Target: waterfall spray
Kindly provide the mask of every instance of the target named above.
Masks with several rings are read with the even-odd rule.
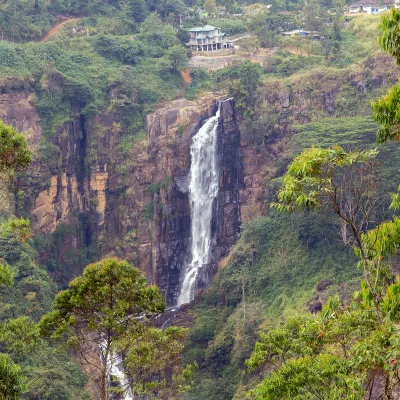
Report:
[[[218,193],[219,179],[217,153],[217,131],[220,114],[219,108],[216,115],[208,119],[195,136],[194,136],[191,148],[191,162],[189,192],[189,196],[191,212],[191,260],[190,264],[186,266],[183,277],[183,281],[178,301],[178,305],[189,303],[193,299],[198,275],[201,269],[209,263],[212,237],[211,228],[213,202]]]

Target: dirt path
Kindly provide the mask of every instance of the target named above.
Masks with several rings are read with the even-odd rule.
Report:
[[[57,33],[59,32],[59,31],[65,24],[76,21],[78,21],[82,18],[68,18],[52,27],[42,39],[41,42],[44,42],[48,40],[52,37]]]
[[[190,74],[190,69],[188,69],[184,71],[181,71],[181,75],[185,83],[186,84],[190,84],[192,82],[192,78]]]
[[[250,34],[246,34],[239,37],[235,37],[231,39],[233,40],[230,41],[235,42],[236,42],[243,39],[252,37],[256,37],[254,35]]]

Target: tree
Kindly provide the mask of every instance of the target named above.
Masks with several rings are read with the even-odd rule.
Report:
[[[313,209],[321,207],[336,213],[342,222],[342,235],[344,242],[353,246],[356,253],[361,260],[359,266],[364,272],[364,278],[379,318],[382,314],[380,308],[382,299],[393,279],[389,263],[385,263],[385,259],[389,259],[397,247],[396,240],[397,225],[396,220],[383,223],[379,219],[377,210],[382,203],[381,197],[376,195],[376,191],[378,184],[378,177],[373,174],[373,160],[377,154],[376,150],[355,151],[346,153],[339,145],[329,149],[312,148],[304,150],[290,165],[284,177],[282,186],[278,195],[278,202],[270,205],[280,211],[293,211],[299,208],[308,208]],[[384,239],[386,234],[390,234],[390,241]],[[347,228],[351,229],[351,238],[347,234]]]
[[[148,14],[148,10],[146,6],[146,2],[143,0],[126,0],[129,5],[130,13],[131,17],[136,21],[134,22],[143,22]]]
[[[293,30],[295,26],[295,20],[291,14],[277,14],[266,12],[261,12],[254,15],[248,23],[249,29],[255,33],[260,43],[260,47],[273,47],[278,44],[278,40],[280,36],[282,31]]]
[[[163,297],[157,286],[147,286],[145,277],[142,273],[127,262],[116,259],[106,259],[88,266],[84,269],[83,275],[71,281],[68,288],[57,295],[54,300],[53,311],[44,316],[39,324],[42,334],[65,342],[75,347],[86,362],[98,370],[100,377],[101,400],[109,399],[108,374],[113,365],[124,360],[123,365],[132,376],[132,382],[127,378],[121,391],[131,388],[136,392],[148,395],[161,393],[169,388],[170,392],[180,389],[174,382],[183,383],[190,375],[191,367],[184,369],[180,368],[181,363],[182,341],[186,334],[185,330],[173,327],[165,331],[147,326],[148,319],[162,313],[165,309]],[[98,348],[101,354],[100,361],[96,355]]]
[[[126,355],[124,364],[127,372],[132,380],[132,390],[135,395],[167,400],[171,398],[177,393],[181,393],[188,389],[188,383],[191,379],[196,365],[189,365],[184,368],[182,366],[182,358],[183,344],[187,337],[187,329],[171,326],[164,330],[142,324],[133,327],[131,332],[119,343],[119,351]]]
[[[146,19],[141,26],[141,32],[140,36],[144,41],[153,46],[159,46],[163,49],[167,49],[175,44],[178,44],[178,40],[174,28],[170,25],[163,24],[162,20],[160,18],[157,13],[153,12]]]
[[[162,61],[163,69],[170,69],[176,72],[181,71],[187,68],[188,62],[187,53],[187,49],[180,45],[173,45],[168,49],[163,57]]]
[[[344,0],[334,0],[333,5],[335,9],[335,11],[332,22],[334,34],[334,39],[338,41],[342,39],[341,31],[341,27],[343,23],[344,20],[343,15],[344,17],[344,12],[345,4]]]
[[[20,367],[14,363],[10,357],[6,354],[0,353],[0,400],[18,400],[25,389],[25,381],[22,376]]]
[[[260,336],[252,357],[246,362],[251,370],[268,363],[271,372],[250,394],[256,399],[271,399],[277,397],[284,399],[310,399],[314,398],[371,400],[376,397],[391,400],[399,397],[399,353],[400,335],[398,325],[400,318],[400,277],[393,274],[392,259],[400,251],[400,219],[396,217],[389,221],[381,222],[377,219],[373,220],[374,229],[370,229],[371,211],[374,207],[373,194],[376,187],[371,174],[358,173],[350,176],[342,172],[370,162],[376,155],[376,150],[357,151],[346,153],[339,146],[329,149],[307,149],[293,161],[284,177],[278,200],[273,206],[281,211],[292,211],[297,208],[316,208],[323,207],[333,210],[351,229],[355,242],[354,251],[360,259],[359,266],[364,271],[364,278],[359,291],[354,293],[354,301],[345,305],[338,296],[331,298],[317,317],[304,317],[290,320],[282,327]],[[377,143],[399,138],[398,107],[400,103],[400,89],[395,85],[384,98],[373,104],[374,116],[381,126],[377,134]],[[399,35],[400,11],[394,10],[382,18],[383,35],[380,40],[383,48],[400,60]],[[399,192],[392,195],[392,209],[400,209],[400,187]],[[353,187],[354,176],[359,183]]]
[[[17,174],[27,169],[32,159],[32,155],[28,147],[28,144],[23,134],[19,133],[11,126],[5,125],[0,119],[0,197],[5,196],[4,204],[7,202],[9,187],[10,182],[15,178]],[[0,237],[4,238],[9,237],[16,240],[27,241],[31,236],[30,221],[23,218],[10,218],[4,221],[0,221]],[[0,253],[0,285],[11,286],[13,282],[13,275],[5,261],[7,254]],[[0,206],[2,202],[0,198]],[[9,249],[10,252],[12,246]]]
[[[249,61],[245,61],[237,70],[235,76],[238,78],[233,80],[229,87],[229,95],[235,98],[237,108],[243,112],[248,116],[254,111],[254,106],[257,98],[256,94],[261,78],[262,68],[258,64],[254,64]]]
[[[245,52],[249,54],[253,52],[258,49],[259,45],[258,43],[258,39],[250,38],[243,38],[245,39],[241,39],[238,44],[239,44],[240,48],[244,50]]]
[[[190,38],[190,33],[185,29],[179,28],[176,36],[180,41],[183,46],[184,46],[189,42]]]
[[[216,1],[214,0],[205,0],[204,4],[204,8],[207,12],[209,15],[209,16],[214,14],[216,10]]]
[[[0,119],[0,179],[9,179],[14,177],[17,172],[20,172],[26,169],[30,163],[32,158],[31,153],[28,148],[28,145],[23,135],[15,130],[13,127],[5,125]]]
[[[375,212],[380,199],[375,193],[378,186],[378,177],[373,174],[375,167],[376,150],[370,150],[345,152],[339,145],[328,149],[314,148],[304,150],[289,166],[283,180],[283,184],[278,194],[278,202],[270,205],[280,211],[293,211],[298,208],[324,208],[337,214],[345,225],[350,227],[355,242],[348,238],[345,228],[342,233],[343,240],[347,244],[352,244],[363,250],[361,234],[368,229],[369,224],[375,220]]]
[[[305,24],[305,28],[311,32],[311,38],[313,33],[318,32],[322,29],[322,16],[321,9],[319,5],[318,0],[311,0],[305,3],[303,10],[303,16]]]
[[[122,0],[119,5],[119,10],[116,14],[116,19],[118,23],[118,33],[122,35],[127,35],[132,33],[136,31],[136,26],[133,9],[132,10],[131,5],[128,1]],[[143,17],[144,20],[144,14]],[[140,10],[139,11],[140,14]]]
[[[99,370],[101,383],[101,400],[109,399],[107,374],[111,366],[115,361],[115,354],[117,342],[123,338],[130,329],[148,318],[164,311],[165,307],[161,291],[155,286],[146,286],[146,280],[143,274],[127,262],[116,259],[105,259],[97,263],[88,265],[84,270],[83,275],[71,281],[68,288],[57,295],[54,300],[53,311],[43,316],[40,325],[42,333],[51,337],[65,340],[76,347],[85,361]],[[93,350],[97,348],[101,341],[100,352],[102,361],[100,364]]]

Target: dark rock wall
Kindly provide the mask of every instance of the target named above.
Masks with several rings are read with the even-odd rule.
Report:
[[[240,203],[240,190],[244,188],[244,181],[242,160],[240,153],[241,136],[236,117],[234,99],[229,99],[221,102],[220,115],[220,123],[218,133],[218,151],[220,163],[220,180],[216,214],[213,220],[213,228],[216,232],[215,239],[215,246],[213,250],[214,259],[218,260],[222,257],[227,255],[229,251],[239,237],[241,220]]]
[[[239,192],[244,186],[242,158],[240,156],[240,149],[241,137],[235,111],[235,104],[234,99],[220,100],[220,118],[217,133],[218,158],[219,176],[219,191],[213,209],[213,215],[211,228],[213,240],[212,244],[210,264],[206,269],[200,272],[197,287],[200,288],[206,287],[215,273],[218,263],[222,257],[226,256],[239,237],[241,221],[240,212],[240,199]],[[217,103],[213,109],[213,114],[217,112],[218,106]],[[189,250],[187,246],[186,254],[190,257]]]

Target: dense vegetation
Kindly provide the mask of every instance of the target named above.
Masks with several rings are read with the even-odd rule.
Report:
[[[375,370],[390,381],[397,368],[397,336],[392,324],[397,321],[397,287],[391,276],[382,278],[380,299],[374,296],[368,274],[356,268],[359,259],[344,242],[351,243],[346,229],[328,210],[285,215],[273,210],[244,224],[241,239],[221,266],[209,289],[203,292],[194,311],[195,323],[190,332],[174,327],[162,331],[126,317],[160,314],[165,308],[157,288],[146,289],[144,277],[128,263],[105,259],[86,268],[83,275],[68,283],[72,276],[81,274],[83,266],[102,257],[96,243],[79,250],[66,261],[60,261],[60,246],[71,227],[60,224],[52,235],[31,238],[27,209],[35,193],[49,187],[49,179],[60,170],[59,148],[53,143],[57,128],[79,115],[84,124],[88,117],[105,111],[118,116],[120,172],[123,177],[133,144],[144,140],[144,116],[159,104],[181,95],[191,99],[208,90],[223,91],[236,98],[237,111],[242,119],[242,135],[259,151],[267,153],[279,127],[278,115],[269,111],[263,97],[278,85],[289,86],[301,81],[303,91],[312,91],[316,77],[333,81],[340,94],[333,113],[313,107],[303,122],[294,124],[267,181],[268,201],[274,201],[277,188],[282,184],[281,174],[299,153],[312,159],[327,157],[329,147],[340,145],[341,162],[354,148],[373,149],[377,125],[370,116],[369,102],[380,94],[380,87],[394,83],[385,75],[377,88],[374,64],[378,17],[353,18],[343,14],[345,4],[340,1],[273,1],[270,10],[263,4],[230,1],[130,0],[123,1],[7,0],[0,4],[0,87],[2,93],[31,92],[42,122],[43,136],[32,161],[44,163],[48,170],[38,175],[24,172],[32,158],[21,135],[0,122],[0,193],[17,177],[25,188],[14,187],[17,211],[23,218],[16,218],[7,210],[0,219],[0,365],[0,379],[9,392],[0,392],[4,398],[45,399],[88,399],[87,378],[68,347],[60,346],[60,338],[83,357],[92,335],[107,336],[104,360],[116,350],[125,356],[125,367],[133,379],[126,384],[137,394],[168,399],[187,389],[196,363],[199,367],[192,389],[182,397],[186,399],[242,399],[249,388],[255,398],[308,398],[299,376],[313,384],[316,391],[327,390],[327,398],[360,398],[367,371]],[[188,37],[187,28],[208,23],[220,27],[230,35],[253,34],[252,38],[241,42],[239,53],[252,54],[259,48],[274,49],[262,66],[248,61],[212,73],[199,69],[191,70],[192,83],[185,83],[181,75],[190,55],[184,46]],[[391,192],[396,191],[400,152],[396,143],[380,148],[372,173],[379,182],[374,193],[382,200],[375,216],[378,221],[386,218]],[[374,106],[380,143],[398,137],[398,87]],[[398,58],[395,31],[397,13],[384,21],[383,48]],[[325,37],[321,40],[281,36],[282,30],[305,29]],[[330,354],[340,343],[338,336],[345,337],[345,350],[363,360],[353,364],[342,354]],[[365,75],[363,91],[350,83],[360,67]],[[98,366],[103,398],[108,398],[105,366]],[[55,35],[39,43],[52,26],[71,18]],[[371,295],[386,323],[377,327],[375,311],[371,309]],[[346,308],[364,276],[365,282],[357,301]],[[97,142],[88,143],[87,159],[95,159]],[[153,195],[170,184],[162,181],[148,188]],[[382,349],[375,360],[365,357],[371,347]],[[151,220],[155,206],[150,201],[143,216]],[[316,317],[305,313],[310,310],[316,312],[337,293],[341,300],[334,296]],[[134,298],[126,298],[127,287],[137,288]],[[321,148],[318,154],[302,152],[313,146]],[[385,226],[398,234],[398,222]],[[109,302],[109,289],[121,297]],[[78,215],[79,224],[87,225],[87,216]],[[182,369],[182,341],[187,338],[183,365]],[[359,337],[349,333],[348,326],[356,327]],[[289,206],[317,205],[306,198],[307,202]],[[398,194],[393,196],[393,208],[398,208]],[[61,285],[67,290],[55,295]],[[299,345],[288,347],[287,340]],[[392,254],[376,253],[383,258]],[[391,343],[382,345],[382,338]]]

